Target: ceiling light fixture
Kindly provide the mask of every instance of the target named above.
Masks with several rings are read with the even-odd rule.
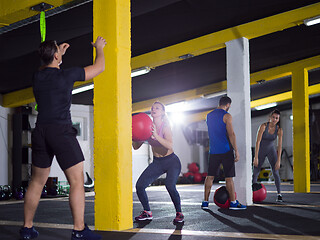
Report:
[[[149,73],[151,70],[151,68],[149,67],[140,67],[142,68],[133,69],[131,72],[131,77],[134,77]]]
[[[267,81],[263,79],[261,80],[255,81],[259,84],[263,84]]]
[[[80,87],[72,90],[72,95],[80,93],[86,91],[90,90],[94,88],[94,84],[92,82],[91,84],[83,86]]]
[[[262,110],[270,108],[277,106],[277,104],[275,101],[274,103],[270,103],[263,105],[255,107],[255,110]]]
[[[184,60],[194,57],[194,55],[192,54],[186,54],[178,57],[183,60]]]
[[[317,16],[309,19],[305,19],[304,22],[304,24],[307,26],[316,25],[314,24],[319,24],[320,22],[320,16]]]
[[[144,67],[140,68],[132,70],[131,75],[131,77],[134,77],[145,74],[151,71],[151,68],[149,67]],[[72,90],[72,95],[76,94],[93,89],[94,88],[94,84],[92,82],[91,84],[83,86],[77,88]]]
[[[218,92],[213,93],[209,94],[202,95],[202,98],[209,99],[216,97],[222,96],[227,94],[227,92],[225,89],[224,91]]]
[[[149,67],[144,67],[140,68],[132,70],[131,75],[131,77],[134,77],[145,74],[151,71],[151,68]],[[72,95],[76,94],[93,89],[94,88],[94,84],[92,82],[91,84],[83,86],[80,87],[72,90]]]

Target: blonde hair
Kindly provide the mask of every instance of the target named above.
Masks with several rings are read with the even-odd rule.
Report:
[[[163,114],[162,119],[165,124],[165,125],[170,126],[170,122],[166,113],[165,109],[165,105],[159,101],[155,101],[152,105],[157,104],[161,105],[162,108],[164,112],[164,116]]]

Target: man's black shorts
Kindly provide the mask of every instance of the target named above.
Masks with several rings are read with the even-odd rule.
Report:
[[[73,128],[71,124],[37,124],[35,128],[32,133],[32,164],[37,167],[42,168],[47,168],[51,166],[54,155],[56,156],[57,161],[63,171],[71,167],[84,160],[83,154],[79,144],[76,138],[77,130]]]
[[[217,176],[219,175],[220,165],[221,163],[223,166],[223,168],[225,177],[235,177],[235,168],[234,155],[233,150],[230,150],[229,152],[222,154],[211,154],[209,155],[209,159],[208,176]]]

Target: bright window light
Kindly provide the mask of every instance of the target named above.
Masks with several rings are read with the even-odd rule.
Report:
[[[92,84],[80,87],[72,90],[72,95],[80,93],[86,91],[90,90],[94,88],[94,84],[92,82]]]
[[[271,108],[277,106],[277,103],[271,103],[267,104],[255,107],[256,110],[261,110]]]
[[[183,123],[185,119],[185,114],[184,116],[183,112],[172,112],[169,117],[171,121],[175,124],[179,124]]]
[[[180,101],[182,102],[178,102],[171,104],[166,105],[166,112],[181,112],[185,110],[187,105],[185,101]]]
[[[319,24],[320,22],[320,16],[318,16],[316,17],[304,20],[304,24],[307,26],[311,26],[317,24]]]

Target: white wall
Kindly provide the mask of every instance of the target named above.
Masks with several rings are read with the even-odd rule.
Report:
[[[150,145],[146,143],[142,143],[144,144],[137,150],[134,150],[132,147],[132,186],[135,191],[135,186],[138,179],[141,174],[144,170],[149,164],[152,160],[152,153]]]
[[[88,172],[92,179],[94,175],[93,154],[93,106],[76,105],[72,105],[71,110],[72,120],[75,122],[80,122],[83,130],[82,135],[78,137],[79,142],[85,157],[84,172]],[[11,184],[12,173],[11,162],[11,156],[12,138],[10,133],[7,131],[11,129],[11,119],[12,109],[0,107],[0,185],[4,185]],[[198,145],[191,146],[188,144],[182,132],[181,125],[176,124],[172,126],[173,138],[173,144],[175,152],[180,159],[181,160],[182,168],[181,172],[184,173],[188,171],[187,167],[189,163],[196,162],[201,166],[206,166],[207,159],[202,156],[201,150]],[[138,151],[133,150],[133,177],[132,186],[134,187],[137,180],[140,175],[152,159],[152,152],[148,144],[144,144]],[[292,156],[292,122],[289,117],[292,113],[291,109],[281,112],[281,126],[284,130],[283,141],[283,148],[287,150],[288,154]],[[257,117],[252,119],[252,147],[255,146],[256,133],[260,124],[268,120],[268,115]],[[51,171],[50,176],[54,177],[58,177],[59,181],[66,181],[65,177],[55,159]],[[281,175],[288,179],[292,178],[292,172],[282,172]],[[203,121],[198,123],[198,128],[205,129],[206,127],[205,121]],[[37,116],[33,116],[30,120],[31,127],[34,127],[34,122]],[[320,104],[313,105],[313,109],[320,109]],[[200,169],[200,172],[206,171],[206,169]],[[201,164],[200,159],[205,162]],[[285,169],[289,169],[287,165]],[[286,164],[283,160],[284,166]]]
[[[175,153],[179,158],[181,162],[181,172],[184,173],[188,172],[187,166],[195,160],[194,158],[193,151],[193,146],[190,146],[185,138],[183,133],[182,130],[181,125],[177,124],[176,124],[172,126],[173,142],[173,148]]]
[[[92,179],[94,176],[93,152],[93,107],[84,105],[74,105],[74,103],[71,107],[71,116],[73,123],[79,122],[81,127],[81,136],[77,136],[77,137],[85,158],[84,167],[84,173],[87,171]],[[54,158],[49,177],[58,177],[58,181],[66,181],[66,178],[63,172],[60,168],[55,158]],[[85,180],[86,182],[86,175]]]
[[[0,185],[7,185],[12,183],[8,180],[12,174],[10,172],[11,167],[9,163],[8,159],[11,159],[11,148],[9,142],[11,138],[9,136],[8,131],[11,127],[11,114],[12,110],[8,108],[4,108],[0,106]]]

